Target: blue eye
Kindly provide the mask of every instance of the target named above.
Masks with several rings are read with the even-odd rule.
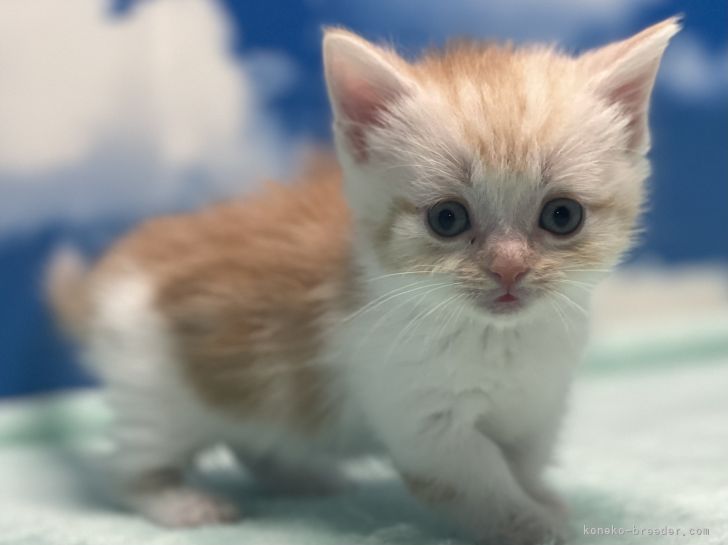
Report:
[[[432,206],[428,211],[427,217],[428,223],[433,232],[442,237],[449,238],[454,237],[464,232],[470,228],[470,222],[467,210],[464,205],[456,201],[443,201]]]
[[[557,198],[546,203],[543,207],[538,224],[541,228],[554,234],[563,236],[574,233],[582,223],[584,214],[582,205],[574,200],[566,198]]]

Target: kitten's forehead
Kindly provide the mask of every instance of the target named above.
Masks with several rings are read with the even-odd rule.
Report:
[[[424,92],[410,102],[403,116],[408,122],[388,134],[398,141],[387,146],[404,157],[403,163],[416,165],[418,181],[431,179],[431,183],[419,183],[426,193],[430,188],[434,197],[450,192],[467,196],[469,200],[480,201],[513,216],[540,198],[546,191],[583,194],[588,199],[603,201],[615,189],[599,181],[605,179],[604,168],[611,163],[610,155],[618,148],[619,126],[610,115],[600,115],[605,109],[588,90],[586,76],[573,59],[546,48],[517,49],[466,43],[425,57],[412,68]]]
[[[436,104],[427,109],[440,128],[450,127],[451,139],[459,139],[465,161],[479,162],[487,169],[489,177],[540,183],[553,167],[554,156],[560,149],[577,144],[568,140],[590,138],[581,122],[589,117],[595,106],[593,98],[587,93],[584,78],[573,59],[559,54],[548,48],[532,48],[520,49],[466,42],[454,45],[437,54],[426,55],[414,68],[416,76]],[[466,167],[475,173],[479,169]]]

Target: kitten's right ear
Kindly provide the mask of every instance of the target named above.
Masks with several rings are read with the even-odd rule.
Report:
[[[383,124],[382,115],[394,101],[413,91],[415,83],[406,76],[407,63],[394,53],[376,46],[354,34],[340,29],[326,29],[323,43],[323,57],[327,86],[337,128],[346,139],[353,157],[360,161],[366,160],[366,128]]]

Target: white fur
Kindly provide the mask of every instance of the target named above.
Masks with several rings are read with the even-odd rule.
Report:
[[[272,482],[284,475],[289,482],[280,484],[315,492],[336,489],[339,483],[327,460],[385,449],[399,469],[411,476],[434,479],[453,486],[469,498],[466,505],[452,505],[453,516],[482,535],[499,529],[496,513],[535,518],[529,524],[550,525],[548,508],[535,499],[549,496],[539,479],[541,470],[548,460],[561,414],[571,369],[583,344],[585,324],[576,314],[567,312],[565,324],[547,313],[513,327],[482,323],[482,319],[463,311],[462,305],[447,304],[453,288],[435,291],[443,283],[419,284],[416,291],[338,321],[320,363],[340,375],[338,397],[346,399],[338,417],[312,445],[301,444],[301,439],[265,423],[234,420],[211,409],[193,394],[175,365],[171,339],[163,320],[150,303],[153,286],[140,272],[110,279],[96,296],[97,306],[88,356],[107,385],[108,398],[117,417],[115,432],[117,451],[111,464],[115,476],[124,487],[159,470],[183,470],[200,450],[220,442],[230,445],[254,471],[258,459],[267,464]],[[127,492],[127,502],[153,520],[165,525],[178,526],[225,522],[235,518],[231,504],[173,481],[169,486]],[[375,284],[370,300],[399,289],[402,294],[411,282],[395,276]],[[513,460],[502,448],[530,453],[520,466],[512,466]],[[280,468],[270,467],[269,453],[281,453]]]
[[[579,311],[563,309],[563,322],[547,305],[514,324],[488,321],[469,312],[450,285],[432,280],[429,288],[422,280],[413,288],[406,275],[377,283],[369,299],[373,301],[389,299],[382,305],[365,310],[339,328],[332,343],[339,346],[346,375],[348,391],[397,468],[408,476],[426,479],[455,488],[461,496],[442,506],[443,510],[482,539],[510,539],[509,543],[535,543],[545,536],[561,535],[561,512],[540,476],[549,459],[563,412],[572,369],[579,360],[586,337],[586,321]],[[374,262],[364,266],[372,274],[378,268]]]
[[[310,444],[280,428],[265,422],[235,419],[211,408],[195,395],[189,384],[182,376],[174,354],[173,339],[162,317],[152,303],[154,283],[139,270],[131,269],[105,280],[90,296],[94,307],[85,358],[105,383],[108,401],[116,417],[114,436],[116,447],[110,466],[112,476],[123,493],[122,499],[152,520],[167,526],[187,526],[234,521],[237,509],[226,501],[187,487],[181,477],[152,487],[145,481],[154,480],[159,473],[183,474],[201,451],[221,443],[230,447],[242,462],[275,488],[296,492],[319,493],[335,490],[346,484],[323,447],[324,442],[334,452],[350,447],[340,438],[347,434],[335,434]]]

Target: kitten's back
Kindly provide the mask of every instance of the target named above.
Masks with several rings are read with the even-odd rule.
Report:
[[[66,317],[77,322],[75,330],[102,320],[100,308],[115,304],[120,284],[139,276],[149,287],[151,308],[165,323],[181,372],[200,397],[210,405],[238,414],[264,413],[268,416],[307,425],[315,422],[323,411],[317,383],[323,379],[310,363],[318,356],[325,319],[344,303],[350,286],[350,237],[349,212],[343,198],[338,168],[333,161],[318,160],[303,179],[291,184],[268,183],[259,193],[191,213],[150,220],[121,240],[86,274],[82,291],[78,277],[65,285],[77,293],[53,300],[88,299],[87,314]],[[63,293],[63,282],[56,282],[54,293]]]

